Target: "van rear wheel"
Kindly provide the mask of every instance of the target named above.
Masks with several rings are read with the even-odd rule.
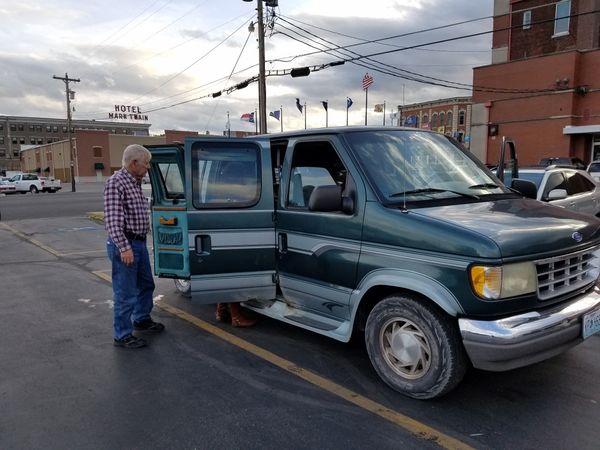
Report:
[[[428,399],[440,396],[450,391],[462,380],[467,368],[467,359],[459,334],[458,328],[451,318],[436,307],[422,302],[409,295],[393,295],[385,298],[373,308],[367,320],[365,336],[367,350],[372,364],[385,383],[402,394],[419,399]]]
[[[189,297],[191,296],[191,282],[190,280],[180,279],[174,279],[174,283],[177,290],[182,296]]]
[[[35,185],[31,185],[29,190],[32,194],[36,194],[40,192],[39,191],[38,189]]]

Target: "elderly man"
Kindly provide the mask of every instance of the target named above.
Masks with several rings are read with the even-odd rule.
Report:
[[[131,349],[147,346],[146,340],[133,335],[133,330],[160,332],[165,329],[164,325],[153,321],[150,316],[153,306],[153,292],[155,288],[146,243],[146,236],[149,230],[148,204],[141,188],[142,180],[150,166],[151,154],[145,147],[136,144],[127,146],[123,153],[122,168],[111,176],[105,185],[104,198],[105,227],[108,233],[107,246],[108,255],[112,263],[112,280],[114,299],[114,345]]]

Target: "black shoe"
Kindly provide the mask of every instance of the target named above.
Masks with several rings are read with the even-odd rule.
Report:
[[[144,339],[138,338],[132,335],[119,339],[114,339],[114,345],[120,347],[131,349],[135,349],[145,347],[147,344]]]
[[[145,331],[160,332],[164,331],[165,327],[162,323],[155,322],[151,318],[140,322],[133,321],[133,325],[135,330],[141,331]]]

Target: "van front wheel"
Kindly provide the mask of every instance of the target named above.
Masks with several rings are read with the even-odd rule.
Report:
[[[466,371],[467,361],[457,327],[446,314],[434,306],[423,303],[408,295],[392,295],[384,299],[373,308],[367,320],[365,335],[366,347],[372,364],[383,381],[398,392],[417,399],[428,399],[438,397],[452,390],[462,379]]]

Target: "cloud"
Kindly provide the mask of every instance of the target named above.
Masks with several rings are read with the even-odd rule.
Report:
[[[16,4],[9,9],[0,9],[0,17],[5,25],[0,32],[0,71],[4,80],[0,85],[1,114],[13,115],[63,117],[65,113],[65,86],[51,75],[81,78],[71,88],[76,91],[76,118],[106,118],[116,103],[139,105],[143,111],[180,104],[149,113],[152,130],[177,129],[223,132],[228,110],[233,129],[254,130],[254,124],[239,122],[239,115],[257,108],[257,84],[214,99],[210,95],[258,74],[256,32],[241,51],[248,35],[246,19],[253,10],[248,3],[236,2],[225,8],[209,1],[188,16],[181,14],[198,3],[183,3],[168,7],[144,21],[151,11],[125,27],[141,11],[132,4],[108,0],[100,7],[94,3],[48,0],[43,7]],[[418,32],[452,23],[492,15],[492,1],[457,0],[450,5],[437,0],[381,0],[372,6],[356,0],[288,0],[276,10],[282,15],[266,38],[267,71],[324,64],[343,59],[361,58],[342,65],[314,72],[305,78],[273,77],[267,78],[267,112],[283,107],[285,129],[304,128],[304,120],[295,107],[295,97],[307,102],[307,126],[324,126],[324,112],[320,101],[329,100],[329,125],[346,125],[346,96],[355,100],[350,112],[350,123],[364,123],[364,93],[360,82],[367,71],[375,77],[375,83],[369,90],[369,121],[381,120],[381,114],[372,113],[372,104],[386,101],[389,110],[403,104],[471,94],[464,91],[414,81],[420,75],[468,84],[472,82],[472,67],[489,63],[491,35],[402,50],[409,47],[492,29],[490,19],[426,32]],[[325,47],[345,46],[359,44],[342,51],[321,52]],[[268,126],[278,132],[280,123],[269,118]],[[362,42],[392,36],[396,38],[366,44]],[[55,11],[69,11],[69,17],[60,17]],[[371,61],[361,57],[383,52]],[[212,49],[239,28],[224,44]],[[166,26],[179,17],[183,18],[171,27]],[[228,80],[229,74],[246,69]]]

